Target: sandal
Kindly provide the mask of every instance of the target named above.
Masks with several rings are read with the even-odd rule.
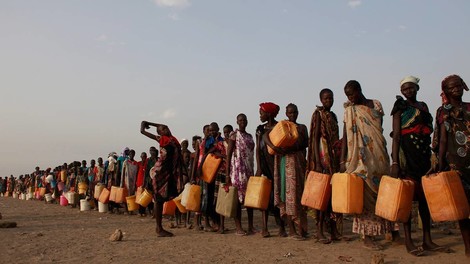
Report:
[[[305,241],[306,239],[305,237],[298,235],[293,235],[295,236],[290,236],[290,238],[296,241]]]
[[[418,247],[410,251],[408,251],[408,253],[414,256],[418,257],[423,255],[424,254],[424,250],[420,247]]]
[[[234,233],[238,236],[246,236],[247,234],[248,233],[243,230],[238,230]]]
[[[455,253],[455,251],[450,248],[442,246],[439,246],[434,248],[428,249],[426,249],[426,250],[434,252],[449,253]]]
[[[318,239],[317,242],[324,244],[331,244],[332,242],[332,240],[328,238],[321,238],[323,239]]]
[[[262,232],[261,234],[263,238],[267,238],[271,236],[269,232],[267,231],[266,233]]]
[[[363,247],[371,250],[378,251],[383,250],[383,247],[379,245],[374,243],[375,244],[368,245],[364,244]]]

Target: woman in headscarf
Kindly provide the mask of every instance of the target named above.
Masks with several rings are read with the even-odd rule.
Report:
[[[166,125],[147,122],[148,121],[142,121],[141,126],[141,133],[146,136],[159,142],[160,148],[160,156],[152,169],[151,169],[150,174],[153,179],[154,198],[156,202],[156,228],[157,236],[162,237],[171,237],[173,234],[163,229],[162,223],[163,203],[176,197],[182,190],[183,174],[187,175],[183,162],[181,152],[181,147],[178,141],[171,133],[169,129]],[[145,130],[154,125],[157,129],[157,135],[151,133]]]
[[[455,170],[459,172],[461,181],[466,194],[467,202],[470,203],[470,159],[468,155],[470,155],[470,103],[462,101],[463,92],[469,90],[467,86],[461,77],[457,75],[450,75],[443,80],[441,85],[442,89],[443,105],[438,108],[436,116],[436,126],[433,145],[438,154],[439,166],[439,171]],[[460,230],[464,241],[466,256],[470,258],[470,219],[467,218],[459,221]]]
[[[409,220],[404,224],[405,240],[405,245],[408,252],[413,255],[418,256],[423,255],[423,249],[428,250],[432,250],[440,247],[431,241],[431,229],[430,215],[426,200],[422,188],[421,181],[421,177],[427,173],[431,168],[431,143],[432,123],[433,119],[426,104],[417,100],[417,93],[419,90],[419,78],[412,76],[407,76],[400,83],[400,90],[405,99],[398,95],[391,113],[393,117],[392,146],[392,159],[391,176],[395,177],[406,178],[413,181],[415,185],[415,198],[419,203],[419,213],[421,218],[423,230],[423,243],[422,247],[416,247],[411,238],[411,214]]]
[[[289,228],[289,236],[299,240],[305,239],[307,230],[306,225],[307,224],[306,215],[301,204],[301,199],[304,187],[304,183],[306,167],[306,150],[308,143],[308,131],[305,125],[297,123],[298,111],[297,105],[289,104],[286,108],[286,115],[289,121],[295,124],[299,135],[295,144],[292,147],[282,148],[282,152],[276,152],[274,167],[274,205],[280,209],[280,214],[282,218],[287,221]],[[264,140],[269,141],[269,137],[266,136]],[[273,145],[270,141],[267,145]],[[295,226],[297,223],[297,232]]]
[[[271,189],[274,190],[274,155],[269,154],[268,149],[268,145],[278,153],[282,153],[283,150],[272,145],[268,138],[269,133],[277,123],[275,119],[280,110],[279,106],[271,102],[260,103],[259,114],[260,112],[260,120],[264,124],[259,125],[256,130],[256,151],[257,169],[255,174],[258,176],[264,175],[271,180],[272,185]],[[271,195],[268,210],[262,212],[262,222],[263,226],[262,235],[264,237],[269,237],[270,235],[267,227],[269,212],[270,210],[274,215],[279,228],[279,236],[283,237],[287,236],[285,229],[284,222],[281,218],[279,208],[274,206],[274,192],[271,192]]]
[[[343,138],[342,147],[342,152],[340,164],[340,171],[355,174],[364,180],[364,203],[363,214],[354,216],[353,227],[353,232],[361,235],[364,239],[364,247],[378,250],[382,248],[374,242],[373,237],[391,232],[391,223],[375,215],[375,208],[377,197],[378,189],[381,177],[389,173],[389,158],[386,148],[386,142],[383,133],[382,123],[384,114],[381,103],[377,100],[367,99],[363,94],[360,84],[356,81],[352,80],[345,85],[344,91],[348,99],[345,105]]]

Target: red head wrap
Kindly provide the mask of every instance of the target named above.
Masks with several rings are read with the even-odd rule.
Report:
[[[275,116],[279,113],[280,107],[277,105],[271,102],[260,103],[260,109],[265,112],[268,113],[269,113]]]

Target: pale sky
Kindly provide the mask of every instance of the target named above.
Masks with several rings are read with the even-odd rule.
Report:
[[[410,74],[421,78],[418,98],[428,103],[433,115],[440,103],[440,82],[445,76],[456,73],[470,84],[470,1],[462,0],[381,0],[325,0],[321,1],[243,0],[75,0],[0,0],[0,176],[18,175],[32,172],[37,165],[44,169],[75,160],[105,158],[110,151],[120,152],[126,146],[136,150],[138,156],[156,143],[140,134],[140,121],[146,120],[168,124],[176,138],[190,138],[196,134],[200,135],[203,125],[216,120],[221,128],[226,124],[235,125],[236,114],[246,113],[249,121],[248,130],[252,135],[259,122],[259,102],[272,101],[282,106],[278,119],[284,119],[285,106],[291,102],[297,104],[300,112],[299,121],[308,125],[313,111],[319,103],[318,92],[326,86],[335,92],[334,110],[342,122],[345,83],[352,78],[360,82],[366,97],[380,100],[387,114],[384,118],[384,133],[388,139],[392,120],[389,115],[402,78]],[[470,101],[470,95],[466,93],[463,101]]]

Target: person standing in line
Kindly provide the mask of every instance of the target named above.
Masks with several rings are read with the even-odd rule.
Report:
[[[178,141],[171,133],[170,129],[166,125],[142,121],[140,132],[144,135],[159,142],[160,148],[160,156],[150,172],[151,177],[153,178],[154,196],[156,203],[156,232],[158,237],[171,237],[173,234],[163,229],[162,223],[163,203],[178,196],[179,192],[182,191],[182,177],[185,172],[182,159],[181,151],[181,147]],[[153,134],[145,130],[153,126],[157,128],[157,134]]]
[[[382,247],[374,241],[374,237],[392,232],[392,226],[390,222],[375,215],[375,208],[377,197],[378,189],[381,177],[389,173],[390,163],[382,127],[384,113],[381,104],[378,100],[367,99],[364,95],[360,83],[354,80],[352,80],[346,83],[344,91],[349,101],[345,103],[344,123],[342,147],[342,152],[340,164],[340,171],[348,173],[355,174],[364,180],[364,208],[362,214],[354,217],[353,224],[353,232],[361,235],[364,239],[364,247],[381,251]]]
[[[392,135],[393,140],[392,145],[392,159],[391,176],[398,178],[405,178],[413,181],[415,186],[414,197],[419,203],[419,213],[422,221],[423,237],[423,242],[422,247],[415,246],[411,238],[411,214],[409,220],[405,223],[403,223],[405,236],[405,245],[408,252],[415,256],[421,256],[426,249],[431,251],[444,249],[432,242],[431,235],[431,223],[429,210],[422,187],[421,181],[421,177],[426,174],[431,168],[431,134],[433,131],[432,124],[433,118],[429,112],[428,106],[423,102],[417,100],[417,93],[420,89],[419,84],[419,78],[412,76],[407,76],[400,83],[400,89],[401,93],[405,98],[398,96],[391,112],[393,118],[392,127],[393,128]]]
[[[265,175],[271,182],[271,189],[274,190],[274,155],[269,154],[268,147],[269,146],[278,153],[282,153],[283,150],[272,145],[267,145],[271,142],[269,140],[265,140],[271,131],[278,122],[275,119],[280,109],[278,105],[271,102],[260,103],[259,115],[260,113],[260,120],[263,124],[259,125],[256,130],[256,153],[257,169],[255,173],[256,176]],[[279,228],[278,234],[281,238],[287,236],[284,223],[280,216],[280,212],[279,208],[274,206],[274,193],[272,190],[268,210],[262,210],[262,223],[263,229],[261,233],[263,238],[271,237],[267,227],[269,212],[273,213]]]
[[[295,124],[299,135],[295,144],[291,147],[279,148],[282,152],[276,152],[274,164],[274,205],[279,208],[281,217],[286,221],[289,227],[289,236],[298,240],[305,240],[307,229],[307,221],[305,212],[301,203],[301,199],[304,187],[304,183],[306,167],[306,149],[308,145],[308,132],[305,125],[297,123],[298,109],[296,105],[291,103],[286,108],[286,115],[289,121]],[[267,135],[264,140],[269,141],[268,145],[272,145]]]
[[[441,82],[443,105],[437,109],[436,120],[436,127],[434,135],[433,144],[435,150],[438,154],[439,165],[439,171],[455,170],[459,172],[461,181],[466,195],[467,201],[470,205],[470,160],[468,156],[470,153],[470,118],[470,103],[462,100],[464,91],[469,91],[468,87],[461,77],[457,75],[449,75]],[[470,218],[459,220],[459,225],[465,247],[465,256],[470,259]]]
[[[230,133],[226,140],[228,144],[227,150],[226,175],[226,182],[227,186],[233,186],[237,188],[238,199],[237,214],[235,218],[236,230],[236,235],[241,235],[254,234],[255,232],[253,224],[253,208],[246,208],[248,216],[248,231],[243,230],[241,222],[241,209],[245,199],[246,189],[249,177],[254,176],[254,150],[255,144],[252,135],[247,132],[246,129],[248,122],[246,115],[242,113],[236,117],[238,129]]]
[[[326,88],[321,90],[319,95],[322,106],[318,106],[312,115],[310,127],[310,133],[308,151],[308,161],[307,168],[316,172],[331,175],[339,171],[339,162],[337,159],[336,149],[334,147],[339,141],[339,133],[338,120],[336,114],[330,110],[334,102],[334,95],[331,89]],[[337,221],[342,218],[342,214],[332,212],[331,198],[326,211],[316,211],[316,216],[317,238],[321,243],[328,244],[333,241],[338,240],[340,236],[337,225]],[[326,238],[323,231],[326,222],[330,229],[330,239]]]

